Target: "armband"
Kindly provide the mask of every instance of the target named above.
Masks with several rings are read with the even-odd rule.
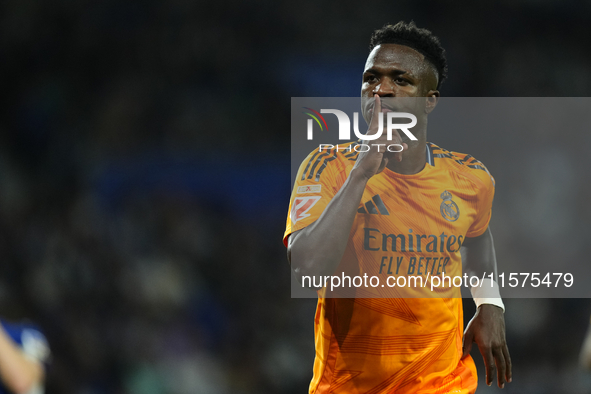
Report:
[[[501,308],[504,313],[505,309],[502,299],[500,295],[499,287],[496,281],[490,279],[490,278],[486,278],[481,281],[481,286],[471,286],[471,293],[477,308],[483,304],[489,304],[497,306]]]

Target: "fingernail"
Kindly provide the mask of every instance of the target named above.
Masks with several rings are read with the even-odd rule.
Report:
[[[503,389],[505,385],[504,382],[501,386],[502,390]]]

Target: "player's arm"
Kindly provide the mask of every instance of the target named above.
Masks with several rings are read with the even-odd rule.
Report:
[[[40,362],[28,358],[24,353],[10,337],[5,331],[0,323],[0,378],[5,387],[15,394],[25,394],[34,388],[42,384],[44,377],[44,371]]]
[[[298,281],[302,282],[302,276],[332,275],[339,263],[344,253],[355,216],[368,180],[374,175],[382,171],[390,159],[402,160],[401,154],[385,155],[373,147],[368,151],[359,153],[357,160],[347,179],[341,188],[330,201],[323,212],[315,222],[302,229],[291,234],[288,241],[287,250],[287,257]],[[377,114],[381,112],[380,97],[376,95],[375,110],[369,125],[369,134],[375,134],[379,127]],[[386,139],[388,135],[384,132],[380,138]],[[377,139],[375,143],[388,142]],[[402,140],[393,142],[402,144]],[[395,132],[392,136],[398,136]]]
[[[498,386],[503,388],[505,383],[512,380],[512,370],[511,361],[505,338],[505,331],[504,310],[499,306],[484,302],[478,308],[475,315],[467,326],[464,334],[463,357],[467,356],[470,352],[472,343],[476,342],[483,357],[486,368],[486,381],[488,385],[492,384],[494,370],[496,364]],[[462,253],[465,272],[470,276],[474,275],[480,278],[494,272],[495,281],[497,276],[497,266],[493,240],[489,227],[482,235],[472,238],[466,238],[462,245]]]
[[[342,187],[328,204],[323,212],[316,221],[303,229],[295,232],[290,235],[287,248],[287,254],[292,270],[301,284],[303,276],[332,275],[339,263],[345,250],[351,228],[368,179],[363,175],[359,169],[353,169]]]

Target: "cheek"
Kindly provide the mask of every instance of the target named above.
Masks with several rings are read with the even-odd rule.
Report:
[[[371,95],[372,87],[371,85],[367,83],[363,83],[361,87],[361,91],[362,95]]]
[[[421,94],[423,89],[422,87],[414,85],[409,85],[408,87],[407,85],[405,91],[414,96],[417,96]]]

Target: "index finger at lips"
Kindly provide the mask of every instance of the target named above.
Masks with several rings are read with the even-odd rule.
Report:
[[[398,148],[396,153],[394,154],[396,161],[401,162],[403,158],[403,154],[402,152],[407,149],[408,149],[408,145],[406,143],[402,142],[402,139],[400,138],[397,130],[393,130],[393,141],[396,141],[395,143],[401,146],[396,148]],[[395,140],[394,135],[398,136],[398,141]]]
[[[379,95],[375,94],[374,96],[375,100],[372,116],[370,123],[370,127],[374,127],[377,128],[379,124],[379,118],[381,111],[381,101]]]

